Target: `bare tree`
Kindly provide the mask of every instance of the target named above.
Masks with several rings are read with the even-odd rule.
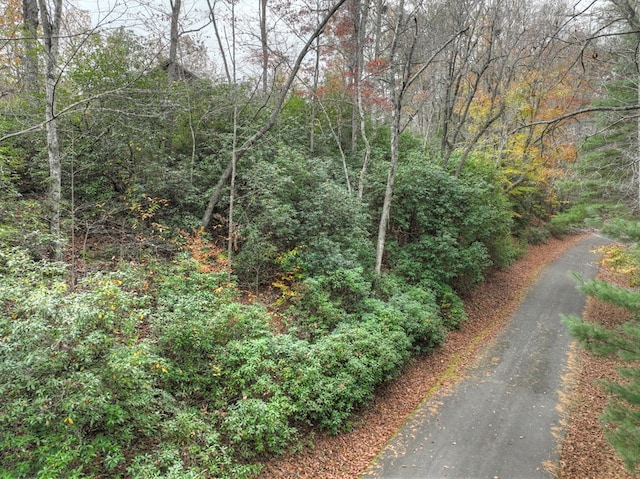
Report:
[[[269,54],[267,32],[267,0],[259,0],[259,13],[260,31],[261,53],[262,75],[262,86],[263,94],[267,95],[268,88]]]
[[[38,0],[22,0],[24,57],[23,58],[24,67],[23,80],[26,91],[33,93],[39,91],[41,86],[40,81],[40,74],[38,64],[38,43],[39,15]]]
[[[213,26],[220,55],[222,59],[226,77],[228,83],[231,84],[232,82],[231,74],[229,68],[226,52],[225,48],[224,48],[218,25],[217,19],[217,15],[215,9],[215,1],[212,5],[211,0],[207,0],[209,12],[210,19]]]
[[[421,76],[445,48],[466,32],[466,29],[456,33],[437,49],[433,53],[421,66],[417,67],[415,59],[419,28],[417,15],[414,13],[410,15],[405,12],[404,0],[400,0],[396,14],[397,18],[389,55],[390,61],[389,80],[392,90],[392,110],[390,144],[391,156],[381,216],[379,223],[376,249],[375,272],[378,276],[381,274],[391,203],[396,172],[399,161],[399,141],[402,130],[402,112],[406,94],[415,81]],[[405,49],[401,49],[401,39],[406,39],[409,35],[410,42]]]
[[[62,260],[61,221],[61,180],[62,170],[61,153],[58,134],[58,119],[56,109],[56,88],[58,81],[58,69],[60,32],[62,16],[62,0],[53,0],[53,4],[50,8],[46,0],[38,0],[42,27],[45,58],[45,117],[47,136],[47,145],[49,164],[49,200],[51,231],[55,239],[55,260]]]
[[[178,79],[178,65],[177,61],[179,37],[179,19],[181,7],[181,0],[170,0],[171,11],[170,26],[170,44],[168,64],[168,82],[171,84]]]
[[[210,198],[201,221],[201,226],[205,228],[209,226],[214,209],[222,193],[224,187],[231,175],[236,162],[240,160],[254,144],[262,138],[275,124],[278,116],[284,105],[285,101],[294,82],[304,58],[315,41],[317,37],[321,35],[329,21],[345,2],[347,0],[338,0],[328,11],[308,39],[300,51],[285,83],[281,89],[275,105],[267,121],[250,137],[238,148],[235,157],[235,161],[230,161],[220,178]]]

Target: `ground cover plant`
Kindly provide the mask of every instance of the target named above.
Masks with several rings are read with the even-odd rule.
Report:
[[[264,305],[240,303],[240,294],[225,269],[208,268],[187,255],[173,263],[124,264],[111,273],[97,272],[70,288],[65,264],[33,260],[23,248],[3,248],[1,255],[0,373],[3,408],[0,417],[0,441],[3,450],[2,477],[92,477],[106,474],[112,477],[249,477],[263,456],[283,452],[298,443],[300,429],[313,426],[335,434],[347,427],[352,413],[371,399],[377,386],[395,376],[412,353],[432,348],[443,340],[446,327],[434,294],[416,287],[400,293],[389,288],[389,300],[369,299],[356,311],[347,313],[322,334],[302,333],[294,318],[289,332],[275,332]]]

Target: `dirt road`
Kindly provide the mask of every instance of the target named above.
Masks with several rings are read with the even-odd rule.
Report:
[[[552,471],[557,459],[558,436],[561,432],[561,418],[558,407],[563,386],[562,376],[566,369],[571,339],[560,318],[561,314],[581,314],[585,303],[585,297],[578,292],[572,272],[577,272],[587,279],[597,272],[595,248],[609,241],[593,235],[572,248],[545,269],[530,290],[503,333],[484,349],[479,359],[469,370],[465,378],[449,391],[446,397],[432,398],[420,407],[386,448],[364,478],[395,478],[399,479],[452,478],[522,479],[552,477]]]

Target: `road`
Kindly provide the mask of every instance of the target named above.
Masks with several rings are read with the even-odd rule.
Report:
[[[444,478],[475,479],[520,479],[553,477],[552,470],[557,461],[558,439],[561,435],[560,393],[565,386],[562,378],[567,369],[571,340],[567,329],[561,322],[561,314],[580,315],[584,309],[585,296],[577,290],[572,272],[577,272],[587,279],[593,277],[597,271],[595,248],[609,242],[595,234],[576,245],[543,270],[503,332],[493,341],[484,347],[478,359],[469,369],[465,377],[443,397],[432,398],[419,407],[362,478],[411,479]]]

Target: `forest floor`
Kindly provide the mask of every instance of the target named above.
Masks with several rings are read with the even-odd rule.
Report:
[[[315,434],[300,451],[273,458],[266,462],[258,479],[355,479],[362,475],[387,442],[400,428],[415,409],[427,398],[453,385],[461,378],[481,347],[501,331],[514,313],[529,287],[536,279],[542,267],[560,256],[563,252],[583,239],[586,235],[576,235],[533,246],[524,257],[505,270],[492,272],[483,283],[464,301],[468,319],[458,330],[450,332],[443,346],[431,353],[417,358],[395,379],[379,389],[374,400],[354,416],[352,430],[338,435]],[[612,377],[615,373],[615,363],[594,357],[576,348],[571,354],[572,371],[567,379],[573,385],[570,396],[563,401],[566,414],[566,435],[561,447],[560,477],[564,479],[611,478],[630,478],[612,449],[604,442],[602,428],[598,419],[607,399],[595,382],[604,377]],[[586,312],[592,317],[600,317],[603,313],[613,321],[621,321],[623,312],[616,310],[614,315],[608,306],[589,299]]]

